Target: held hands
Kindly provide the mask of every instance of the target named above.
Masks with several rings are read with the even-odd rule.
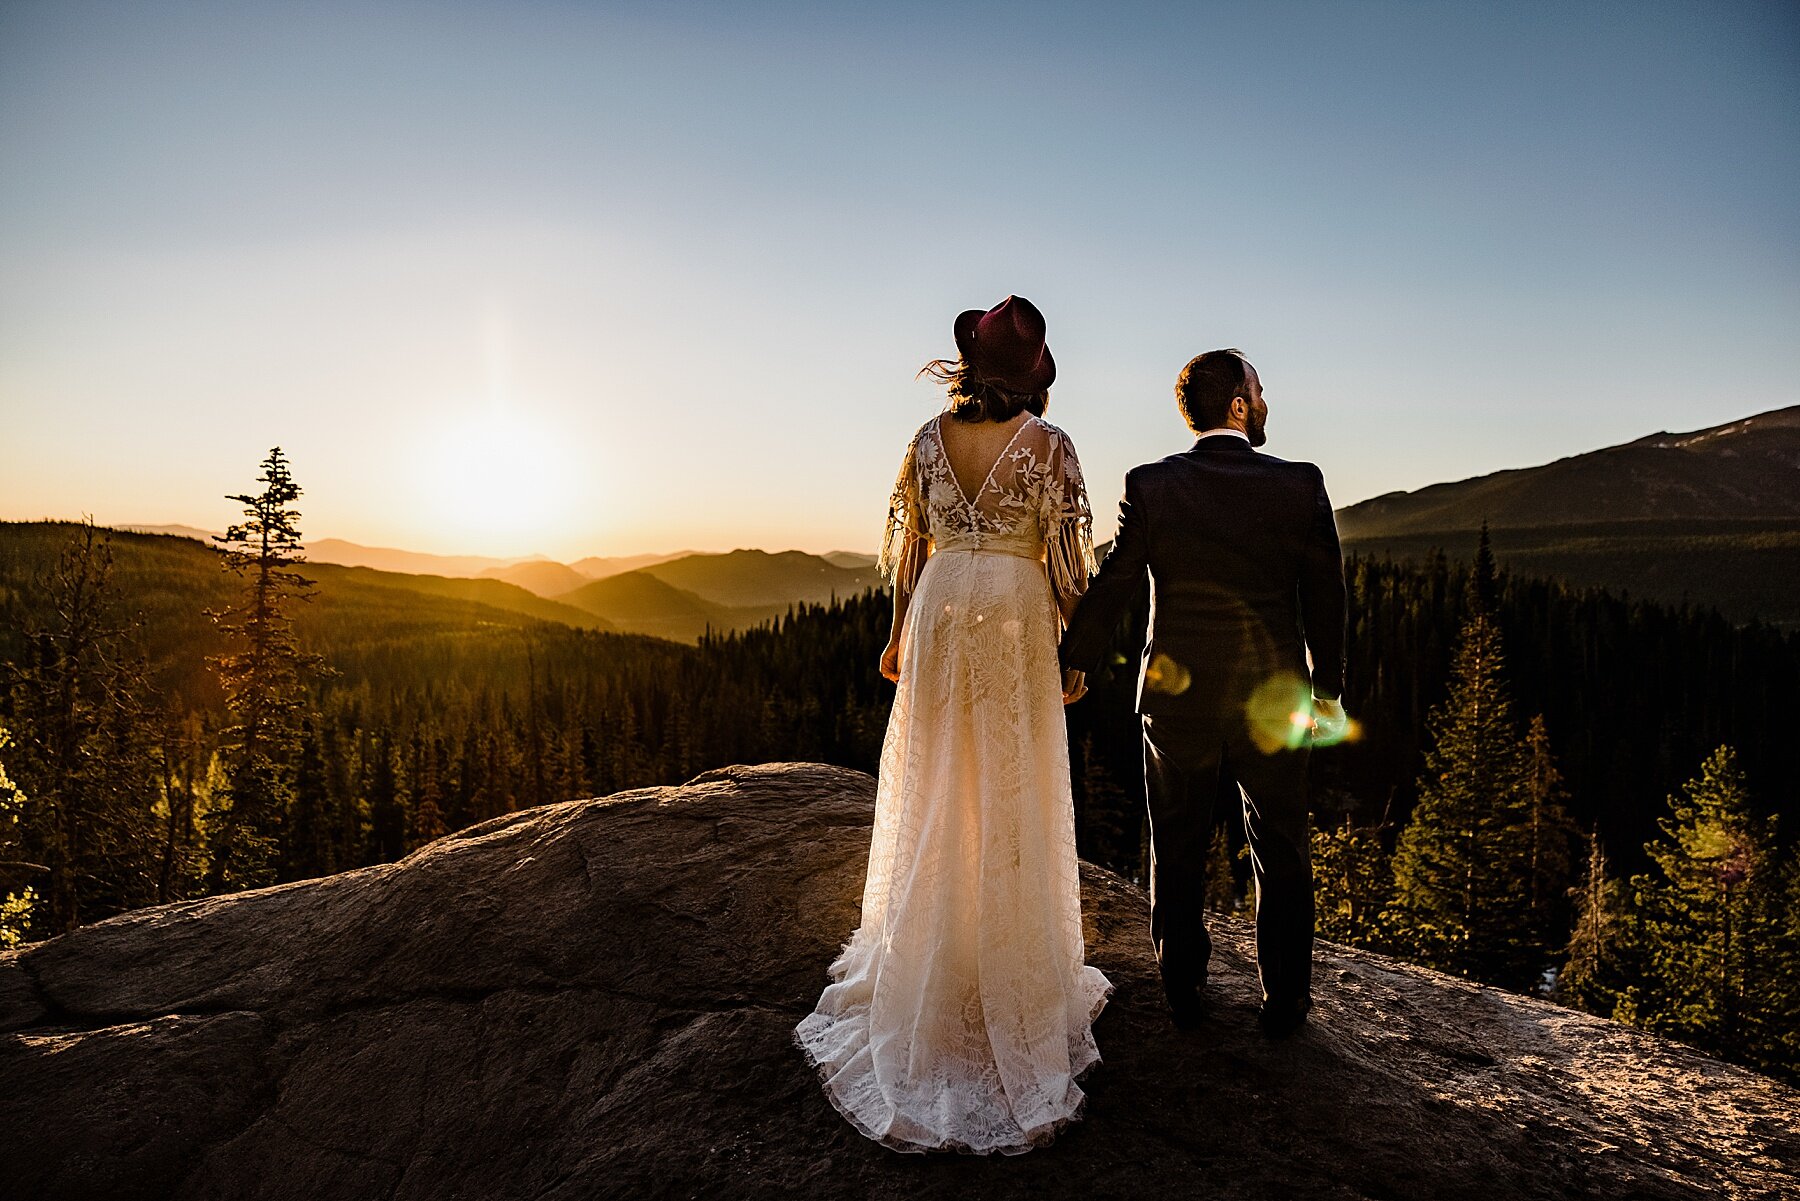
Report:
[[[1312,703],[1312,737],[1317,742],[1329,744],[1341,741],[1346,733],[1348,719],[1340,699],[1314,697]]]
[[[898,636],[890,639],[882,654],[880,662],[880,673],[891,682],[898,682],[900,674],[900,644]]]
[[[1085,674],[1082,670],[1068,669],[1063,672],[1062,696],[1064,705],[1070,704],[1080,699],[1086,694]]]

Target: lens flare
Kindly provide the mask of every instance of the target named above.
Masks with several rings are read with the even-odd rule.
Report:
[[[1362,726],[1333,705],[1316,710],[1308,683],[1296,673],[1282,672],[1268,678],[1254,690],[1244,712],[1253,743],[1266,754],[1308,746],[1316,748],[1332,746],[1360,739]]]
[[[1284,749],[1295,749],[1306,744],[1307,735],[1312,723],[1310,690],[1304,680],[1293,672],[1280,672],[1263,680],[1252,693],[1246,705],[1245,716],[1252,742],[1266,755]]]
[[[1192,673],[1188,668],[1164,653],[1158,652],[1144,670],[1144,689],[1171,695],[1178,695],[1186,691],[1192,684]]]

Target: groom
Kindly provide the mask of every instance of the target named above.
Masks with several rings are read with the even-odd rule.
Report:
[[[1061,646],[1062,667],[1092,671],[1147,569],[1151,579],[1150,625],[1137,684],[1151,834],[1151,933],[1174,1020],[1184,1027],[1196,1023],[1212,944],[1204,922],[1205,872],[1220,781],[1237,783],[1254,872],[1262,1025],[1275,1036],[1297,1029],[1310,1005],[1313,897],[1306,775],[1310,737],[1340,731],[1346,613],[1342,557],[1332,509],[1319,468],[1260,453],[1267,410],[1258,373],[1236,349],[1209,351],[1188,363],[1176,381],[1176,404],[1198,439],[1191,449],[1127,471],[1115,542],[1069,621]]]

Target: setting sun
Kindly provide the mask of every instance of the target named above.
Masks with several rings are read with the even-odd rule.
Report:
[[[542,535],[570,500],[569,458],[544,427],[512,410],[496,407],[476,416],[449,422],[426,441],[420,465],[422,490],[438,511],[448,514],[465,529],[489,535],[524,536]]]

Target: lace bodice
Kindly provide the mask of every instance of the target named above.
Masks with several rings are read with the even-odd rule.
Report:
[[[1036,416],[1027,416],[973,495],[966,494],[951,469],[942,438],[941,414],[924,423],[910,440],[892,492],[878,567],[884,579],[900,590],[911,591],[928,555],[942,550],[986,550],[1046,560],[1051,581],[1060,597],[1080,596],[1096,569],[1092,536],[1093,519],[1075,447],[1066,432]]]

